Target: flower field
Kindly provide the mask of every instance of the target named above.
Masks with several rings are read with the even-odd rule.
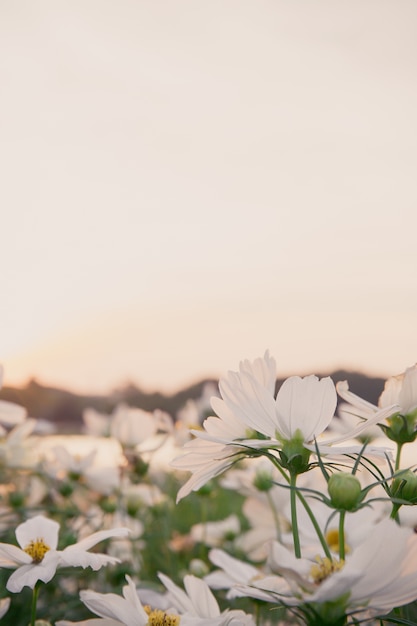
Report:
[[[299,625],[322,626],[417,624],[417,366],[387,380],[377,406],[350,392],[348,381],[335,385],[331,378],[289,377],[276,392],[276,361],[267,353],[253,362],[245,361],[219,381],[219,393],[209,401],[191,402],[175,417],[161,411],[148,412],[121,403],[109,416],[90,409],[85,411],[83,435],[49,433],[19,405],[0,400],[0,623],[16,626],[67,626],[74,624],[96,626]]]

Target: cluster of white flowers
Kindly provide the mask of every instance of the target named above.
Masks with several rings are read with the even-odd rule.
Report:
[[[151,413],[121,404],[108,416],[89,409],[84,414],[86,434],[74,436],[50,435],[19,406],[0,400],[0,534],[10,539],[13,528],[16,541],[0,543],[0,574],[14,570],[5,580],[5,590],[13,595],[32,589],[31,626],[35,625],[37,596],[41,587],[60,581],[61,592],[79,596],[82,618],[78,619],[76,611],[53,618],[55,626],[221,626],[265,626],[299,624],[310,626],[345,626],[357,624],[417,624],[417,612],[403,608],[417,599],[417,480],[415,463],[417,431],[417,365],[388,380],[376,406],[352,393],[344,380],[336,385],[329,377],[289,377],[276,392],[276,362],[267,351],[262,358],[241,363],[237,372],[230,372],[219,382],[219,394],[211,398],[212,414],[207,415],[207,389],[199,402],[187,402],[175,421],[161,410]],[[77,585],[68,573],[74,567],[97,572],[110,564],[125,584],[118,594],[105,576]],[[193,517],[181,521],[181,530],[170,523],[188,498],[198,498]],[[0,598],[0,615],[16,615],[13,596]],[[225,506],[223,515],[215,512],[216,495],[221,492],[234,506]],[[110,540],[103,554],[92,549],[103,540]],[[153,581],[148,578],[153,559],[159,564]],[[48,617],[48,602],[41,604],[42,615]],[[162,568],[170,565],[170,577]],[[184,421],[195,425],[188,430]]]

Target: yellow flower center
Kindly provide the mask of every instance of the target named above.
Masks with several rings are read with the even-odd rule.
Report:
[[[43,539],[38,539],[35,541],[31,541],[23,550],[32,557],[32,561],[36,564],[40,563],[43,559],[45,555],[50,549],[48,545],[44,543]]]
[[[333,573],[342,569],[344,565],[344,561],[331,560],[327,557],[316,557],[316,564],[312,565],[310,572],[310,575],[315,583],[320,583],[330,576]]]
[[[326,541],[331,551],[335,552],[339,552],[340,545],[339,538],[339,533],[338,529],[330,529],[325,536]],[[350,546],[345,543],[345,554],[350,553],[351,551]]]
[[[180,616],[173,614],[168,614],[161,610],[157,609],[152,610],[150,606],[145,606],[144,608],[149,617],[148,619],[147,626],[179,626],[180,622]]]

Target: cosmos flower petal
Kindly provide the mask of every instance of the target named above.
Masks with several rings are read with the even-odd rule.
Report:
[[[198,616],[205,618],[217,618],[220,614],[220,610],[216,599],[205,581],[192,575],[188,575],[184,577],[184,587],[193,605],[195,611]]]
[[[125,598],[113,593],[102,594],[91,590],[84,590],[80,592],[80,597],[82,601],[92,612],[101,617],[115,620],[126,626],[145,626],[148,621],[148,616],[141,604],[139,611],[136,605],[131,604]]]
[[[94,546],[98,543],[106,539],[114,537],[124,537],[129,534],[129,530],[126,528],[116,528],[112,529],[99,531],[88,536],[74,544],[65,549],[64,552],[70,550],[88,550]]]
[[[26,586],[27,586],[33,589],[37,581],[40,580],[47,584],[54,576],[59,562],[59,553],[55,551],[51,551],[46,554],[41,563],[35,564],[34,563],[23,565],[13,572],[9,578],[6,587],[11,593],[18,593]]]
[[[159,572],[158,576],[161,581],[169,593],[170,598],[172,602],[175,606],[178,611],[182,612],[186,612],[194,614],[194,609],[193,604],[191,600],[185,592],[185,591],[175,584],[169,577],[164,574]]]
[[[55,521],[47,518],[41,515],[38,515],[19,525],[16,529],[16,538],[20,546],[24,549],[33,541],[41,539],[50,549],[55,550],[57,546],[58,542],[59,524]]]
[[[325,440],[322,444],[327,445],[332,444],[356,438],[369,428],[377,424],[381,423],[387,418],[398,412],[399,406],[397,405],[390,405],[381,409],[376,409],[374,413],[370,415],[359,424],[352,429],[342,435],[339,435]]]
[[[20,565],[28,564],[32,562],[32,558],[25,552],[16,546],[10,544],[0,543],[0,567],[9,568],[14,568]]]
[[[127,575],[126,578],[128,584],[123,587],[123,595],[125,599],[129,602],[129,604],[133,606],[141,617],[145,617],[146,613],[142,605],[136,590],[136,587],[132,578]]]
[[[286,432],[283,433],[286,438],[290,439],[295,435],[297,430],[301,432],[305,441],[311,441],[322,433],[329,424],[334,415],[337,402],[337,396],[333,381],[328,377],[319,380],[316,376],[309,376],[302,378],[294,376],[285,380],[278,392],[276,403],[277,412],[282,418],[286,425]]]
[[[275,401],[273,396],[262,384],[249,374],[229,372],[227,378],[221,380],[219,384],[220,391],[225,403],[233,412],[246,426],[267,436],[274,436],[277,426],[276,422]]]
[[[74,546],[70,546],[60,553],[60,566],[65,567],[65,566],[80,567],[85,568],[89,567],[95,571],[99,570],[102,567],[109,564],[116,564],[120,562],[120,559],[103,554],[92,553],[85,551],[72,549]]]
[[[417,365],[406,369],[402,382],[402,386],[400,391],[398,404],[399,404],[405,414],[410,413],[417,407]]]

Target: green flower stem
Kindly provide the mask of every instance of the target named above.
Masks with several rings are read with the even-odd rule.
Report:
[[[291,516],[292,531],[294,543],[294,553],[296,558],[301,558],[301,550],[299,533],[298,529],[298,525],[296,505],[296,500],[297,494],[296,485],[297,475],[292,473],[291,472],[290,479],[290,485],[291,489],[290,494]]]
[[[39,585],[37,581],[33,589],[32,598],[31,615],[31,619],[30,626],[35,626],[36,618],[37,601],[39,592]]]
[[[340,561],[345,560],[345,544],[344,529],[345,517],[346,511],[342,510],[344,511],[340,511],[339,524],[339,557]]]
[[[311,521],[326,556],[331,560],[332,556],[328,545],[317,521],[309,505],[300,490],[291,488],[291,495],[296,491],[297,496],[304,507]],[[264,453],[266,457],[267,457],[280,472],[284,478],[288,483],[291,483],[290,479],[274,456],[274,455],[268,453]]]
[[[319,525],[309,505],[304,497],[300,491],[297,491],[297,496],[304,507],[311,521],[326,556],[332,561],[332,557],[330,549],[327,543]]]
[[[397,442],[397,452],[396,456],[395,469],[396,471],[399,470],[400,466],[400,460],[403,443],[399,442]]]
[[[395,503],[393,503],[392,508],[391,515],[390,513],[390,518],[394,520],[398,523],[399,523],[399,517],[398,513],[401,506],[401,504]]]

